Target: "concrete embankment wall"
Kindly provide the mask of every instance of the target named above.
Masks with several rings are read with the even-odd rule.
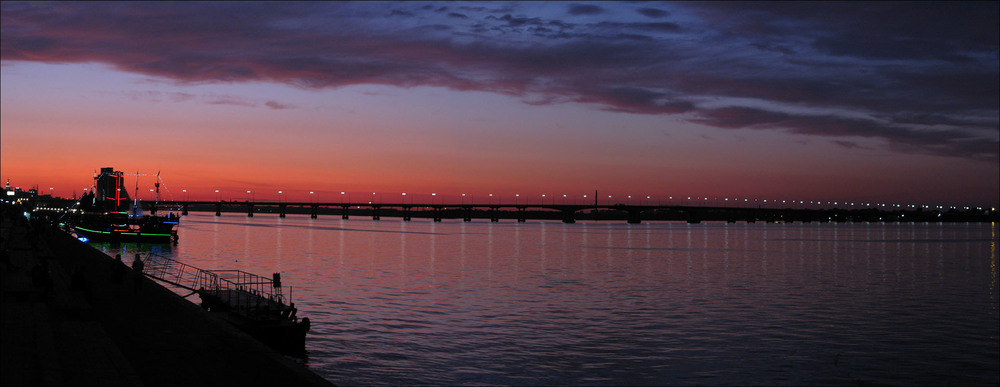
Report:
[[[198,306],[69,235],[43,224],[31,224],[8,208],[4,210],[2,229],[2,334],[2,364],[0,385],[205,386],[327,386],[331,384],[299,364],[204,311]]]

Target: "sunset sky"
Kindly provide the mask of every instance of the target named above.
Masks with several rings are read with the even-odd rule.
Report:
[[[245,199],[249,189],[256,200],[284,199],[338,201],[345,190],[355,201],[375,191],[383,202],[408,193],[413,200],[495,195],[500,198],[578,197],[599,190],[602,196],[725,197],[996,206],[1000,195],[1000,35],[998,2],[954,3],[574,3],[570,2],[150,3],[26,3],[2,2],[2,67],[0,175],[5,182],[67,197],[92,185],[94,170],[110,166],[139,176],[140,193],[146,197],[158,170],[168,198],[181,199]]]

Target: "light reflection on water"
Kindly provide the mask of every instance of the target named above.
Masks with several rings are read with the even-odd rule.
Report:
[[[223,215],[193,213],[182,220],[179,245],[155,247],[188,264],[204,268],[239,269],[263,275],[280,271],[302,315],[314,321],[307,341],[308,367],[335,383],[347,385],[452,384],[858,384],[997,384],[1000,355],[997,285],[997,225],[984,224],[722,224],[583,222],[569,225],[556,222],[504,223],[384,219],[378,222],[361,219]]]

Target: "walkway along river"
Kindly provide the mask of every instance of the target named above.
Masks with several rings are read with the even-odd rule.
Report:
[[[100,252],[41,222],[30,225],[20,212],[4,205],[2,228],[2,353],[1,385],[81,385],[208,386],[231,385],[254,386],[299,385],[323,386],[330,383],[296,363],[206,313],[193,304]]]

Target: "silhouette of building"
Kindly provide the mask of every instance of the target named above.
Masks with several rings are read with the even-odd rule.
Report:
[[[99,201],[113,202],[115,208],[119,208],[123,205],[127,205],[130,200],[127,190],[124,186],[124,174],[120,171],[114,171],[113,167],[103,167],[99,175],[94,176],[95,182],[94,186],[96,193],[96,199]]]

